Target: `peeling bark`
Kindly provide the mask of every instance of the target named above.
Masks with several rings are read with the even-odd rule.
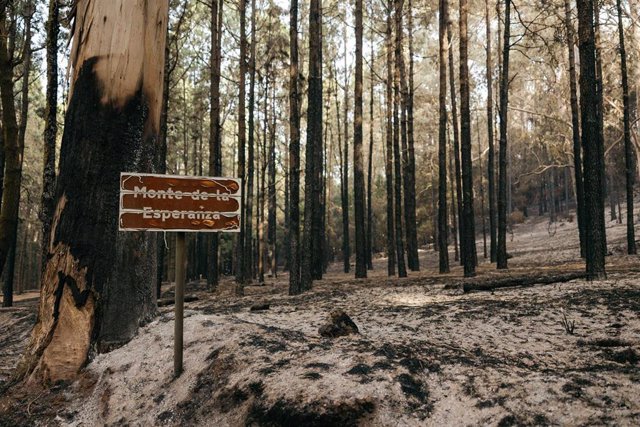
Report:
[[[133,337],[139,326],[155,315],[155,236],[144,232],[118,233],[119,177],[122,171],[155,172],[155,150],[159,135],[164,65],[164,53],[168,8],[167,2],[131,2],[123,0],[101,3],[80,0],[77,5],[74,40],[72,52],[73,77],[60,158],[60,173],[56,183],[55,198],[57,206],[52,223],[47,261],[42,278],[38,318],[31,340],[17,374],[36,380],[53,381],[71,379],[88,360],[91,349],[103,352],[125,343]]]

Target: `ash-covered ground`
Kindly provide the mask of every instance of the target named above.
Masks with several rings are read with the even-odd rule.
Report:
[[[207,293],[203,285],[193,283],[188,291],[200,299],[185,305],[185,371],[178,379],[173,379],[173,307],[162,307],[158,319],[142,328],[136,338],[124,347],[93,358],[76,382],[58,384],[46,389],[18,385],[4,391],[0,399],[0,425],[201,425],[205,426],[346,425],[382,426],[465,425],[640,425],[640,265],[637,258],[624,255],[624,225],[610,223],[608,230],[608,280],[597,282],[574,280],[564,283],[500,289],[490,292],[462,292],[462,270],[456,265],[449,275],[437,275],[437,254],[430,249],[422,251],[422,271],[404,279],[386,277],[386,259],[378,258],[368,280],[357,280],[340,272],[337,264],[309,293],[294,297],[286,296],[288,277],[269,278],[265,286],[247,286],[245,298],[232,296],[232,282],[227,279],[215,293]],[[536,219],[516,227],[509,243],[510,270],[498,273],[489,263],[481,263],[476,281],[489,282],[505,277],[545,277],[584,270],[579,255],[575,222],[561,222],[550,228],[545,219]],[[35,317],[35,303],[26,301],[14,309],[0,311],[0,381],[6,381],[24,346]],[[336,338],[321,337],[318,330],[336,308],[345,311],[357,325],[360,333]],[[254,304],[269,304],[268,310],[249,311]],[[482,262],[482,241],[477,248]]]

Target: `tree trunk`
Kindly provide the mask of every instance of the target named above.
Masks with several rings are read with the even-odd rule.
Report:
[[[322,216],[320,209],[320,203],[322,167],[322,118],[323,114],[322,59],[322,13],[320,0],[311,0],[309,14],[309,69],[307,127],[306,164],[305,177],[305,202],[304,231],[301,270],[301,281],[303,290],[310,290],[313,278],[318,278],[318,262],[322,268],[322,258],[321,249],[319,245],[322,237],[318,235]]]
[[[633,190],[635,178],[635,154],[632,147],[631,138],[630,113],[630,106],[629,89],[627,67],[627,61],[625,45],[624,30],[622,20],[622,11],[621,0],[617,0],[616,4],[618,16],[618,25],[621,65],[622,92],[623,100],[623,115],[624,137],[625,159],[626,191],[627,217],[627,251],[629,255],[636,254],[636,250],[634,226],[634,204]]]
[[[491,28],[489,2],[485,0],[485,20],[487,45],[486,50],[486,70],[487,92],[487,122],[488,154],[487,171],[488,181],[489,203],[490,253],[490,262],[496,262],[496,250],[497,246],[496,223],[495,164],[494,133],[493,94],[493,71],[491,35]]]
[[[0,10],[0,50],[0,95],[2,107],[2,123],[4,146],[4,154],[5,162],[2,201],[0,209],[0,275],[1,275],[13,246],[15,245],[15,235],[17,228],[22,162],[22,151],[15,108],[15,101],[13,79],[13,65],[12,50],[9,45],[9,29],[7,25],[7,14],[5,10]],[[13,303],[13,294],[12,283],[9,281],[4,283],[3,292],[3,307],[11,307]],[[8,6],[2,5],[3,9]]]
[[[271,102],[272,106],[272,120],[269,132],[268,167],[268,232],[269,258],[271,262],[270,268],[272,277],[277,277],[277,249],[276,245],[277,239],[277,220],[276,213],[277,209],[276,176],[276,151],[275,147],[276,139],[276,112],[275,108],[276,102],[275,98],[276,94],[275,83],[272,90],[273,94]]]
[[[209,156],[209,176],[220,177],[222,173],[221,128],[220,123],[220,90],[221,68],[221,48],[222,26],[223,0],[212,0],[210,23],[211,38],[210,55],[210,101]],[[207,285],[209,290],[213,290],[218,287],[220,274],[219,265],[219,233],[210,233],[208,248],[207,267]]]
[[[416,223],[415,182],[414,173],[410,158],[410,151],[413,151],[413,147],[409,148],[409,136],[408,113],[410,101],[410,95],[408,86],[404,59],[403,46],[403,21],[402,16],[404,8],[404,0],[396,16],[396,58],[397,66],[399,70],[401,98],[400,104],[401,112],[401,131],[402,171],[404,202],[404,221],[406,238],[407,254],[407,262],[408,266],[411,271],[419,271],[419,264]]]
[[[374,67],[375,63],[373,27],[371,31],[370,71],[370,88],[369,111],[370,126],[369,127],[369,141],[368,162],[367,185],[367,232],[366,237],[367,246],[366,250],[367,266],[368,270],[373,270],[373,264],[372,260],[373,250],[373,220],[372,197],[373,191],[372,187],[373,183],[373,168],[374,130],[375,126],[374,121]]]
[[[342,149],[342,158],[341,191],[342,217],[343,238],[342,242],[343,264],[343,269],[345,273],[350,273],[350,260],[351,254],[350,243],[349,220],[349,188],[348,184],[349,180],[349,123],[348,115],[349,109],[349,77],[347,61],[347,33],[345,29],[344,48],[344,53],[345,67],[344,72],[345,76],[344,89],[344,146]]]
[[[56,183],[56,208],[52,224],[51,245],[43,275],[37,324],[19,371],[52,382],[75,377],[86,361],[90,348],[103,352],[127,342],[134,336],[140,324],[149,320],[155,313],[155,236],[141,232],[119,233],[118,226],[119,183],[121,171],[154,172],[154,153],[158,144],[162,97],[163,59],[168,13],[167,3],[151,2],[135,6],[124,0],[98,3],[81,0],[77,3],[74,41],[72,51],[72,87],[66,118],[60,160],[60,174]],[[94,209],[103,220],[97,222],[94,215],[86,215]],[[132,27],[135,31],[121,31]]]
[[[500,84],[500,130],[499,153],[498,217],[498,232],[497,265],[497,269],[507,269],[507,263],[506,236],[507,228],[507,157],[508,105],[509,67],[510,41],[510,12],[511,0],[505,1],[505,21],[502,58],[502,64]]]
[[[455,178],[453,170],[452,160],[453,154],[453,149],[452,149],[448,160],[449,164],[450,197],[452,217],[452,233],[454,241],[454,260],[459,262],[459,256],[458,233],[457,226],[458,222],[457,213],[457,205],[455,196],[454,192],[455,186]],[[450,140],[450,136],[447,130],[447,139]]]
[[[455,87],[455,72],[453,50],[452,45],[453,41],[452,32],[452,23],[447,15],[448,28],[447,26],[447,37],[451,46],[448,53],[449,61],[450,103],[451,101],[451,118],[453,133],[453,142],[455,175],[456,197],[456,203],[458,215],[457,229],[460,236],[460,244],[462,244],[462,236],[464,233],[464,225],[462,215],[462,179],[460,159],[460,149],[457,106],[457,96]],[[460,247],[460,259],[461,265],[464,265],[464,257],[465,253]]]
[[[461,246],[463,255],[465,277],[474,276],[476,264],[475,247],[475,223],[473,201],[473,183],[471,149],[470,94],[468,60],[468,47],[467,24],[468,5],[466,0],[460,0],[460,17],[459,21],[460,37],[460,90],[461,112],[461,154],[463,205],[461,215],[464,223]]]
[[[576,210],[579,234],[581,256],[585,257],[585,233],[584,192],[580,135],[580,131],[579,110],[577,94],[576,64],[574,51],[575,39],[574,29],[571,17],[570,0],[564,0],[565,20],[565,24],[567,35],[569,66],[570,94],[570,98],[572,121],[573,156],[574,166],[574,176],[576,191]]]
[[[394,84],[393,127],[393,141],[395,184],[394,192],[395,198],[395,226],[396,252],[399,277],[406,277],[407,275],[404,256],[405,252],[404,247],[403,234],[402,185],[401,155],[400,150],[400,125],[399,110],[401,107],[400,88],[401,42],[401,17],[403,6],[403,0],[394,0],[395,10],[395,51]]]
[[[487,247],[486,230],[485,207],[485,195],[483,178],[482,169],[483,171],[482,162],[482,152],[480,132],[479,119],[480,118],[476,117],[477,129],[478,153],[478,159],[480,174],[480,191],[481,207],[480,212],[482,220],[483,249],[483,258],[486,259],[488,254]]]
[[[299,103],[298,64],[299,57],[298,52],[298,0],[290,0],[290,26],[289,30],[290,44],[289,89],[289,206],[289,294],[294,295],[302,292],[300,272],[300,189],[300,107]]]
[[[438,202],[438,236],[439,258],[439,273],[449,273],[448,242],[447,209],[447,175],[446,164],[447,134],[446,130],[447,124],[446,98],[447,94],[446,73],[446,68],[448,41],[446,36],[447,18],[448,14],[447,9],[447,0],[439,0],[439,133],[438,156],[439,183]]]
[[[586,270],[590,280],[605,278],[605,250],[603,230],[604,226],[604,200],[602,176],[598,171],[603,167],[602,151],[599,146],[603,143],[599,136],[598,111],[598,96],[597,91],[594,22],[594,7],[593,0],[577,0],[579,26],[578,30],[580,61],[580,90],[582,141],[582,146],[584,151],[583,164],[584,170],[596,172],[584,174],[585,214],[586,234]]]
[[[395,276],[395,270],[396,258],[395,251],[395,233],[394,194],[393,171],[393,148],[392,109],[393,97],[392,99],[393,77],[392,60],[393,56],[392,47],[392,24],[391,17],[392,3],[388,0],[387,5],[386,28],[386,62],[387,74],[385,103],[386,101],[386,124],[385,163],[386,195],[387,240],[388,276]]]
[[[249,63],[249,71],[248,130],[248,140],[247,179],[246,215],[244,219],[245,233],[246,238],[245,242],[244,259],[245,283],[250,283],[254,277],[254,254],[253,250],[254,244],[252,236],[253,226],[253,209],[255,162],[255,85],[256,72],[255,68],[256,60],[256,7],[255,0],[251,0],[251,39]]]
[[[604,154],[604,116],[605,112],[604,107],[604,91],[601,44],[600,37],[600,10],[601,6],[598,1],[593,1],[594,15],[594,35],[595,47],[596,69],[597,116],[598,120],[598,134],[600,141],[598,145],[598,156],[601,161],[600,166],[596,171],[600,174],[600,181],[602,184],[602,192],[603,196],[602,203],[603,217],[604,215],[604,207],[605,201],[604,196],[606,193],[606,166]],[[604,253],[607,254],[606,241],[606,225],[604,220],[601,225],[600,235],[604,237],[598,242],[603,246],[600,250]]]
[[[42,260],[44,265],[48,251],[50,228],[54,208],[55,164],[57,125],[57,106],[58,72],[57,60],[59,27],[59,7],[58,0],[49,0],[48,20],[46,26],[47,35],[46,46],[47,79],[43,157],[43,188],[41,200],[41,217],[43,234],[42,249]]]
[[[417,230],[416,207],[416,180],[415,176],[416,172],[414,131],[414,94],[415,90],[414,79],[414,58],[413,35],[413,5],[412,0],[408,1],[408,36],[409,58],[409,69],[407,99],[407,130],[408,152],[408,186],[410,195],[408,207],[408,213],[411,229],[408,233],[410,242],[413,249],[410,252],[413,266],[412,271],[419,271],[420,266],[419,264]]]
[[[247,215],[248,211],[246,201],[248,194],[245,179],[245,171],[246,119],[246,86],[246,75],[247,71],[246,56],[247,52],[246,27],[246,4],[247,0],[240,0],[238,9],[240,24],[239,94],[238,97],[238,159],[237,166],[238,170],[237,174],[242,183],[242,197],[243,201],[241,209],[241,213],[243,224],[237,238],[235,266],[236,274],[236,295],[243,295],[244,291],[243,287],[246,282],[248,274],[247,267],[246,255],[247,241],[251,243],[251,234],[246,232],[247,228],[244,224],[247,219]]]
[[[363,139],[363,46],[363,0],[355,0],[355,35],[356,39],[355,54],[355,79],[354,112],[354,199],[356,259],[355,274],[355,278],[366,278],[367,272],[366,240],[365,231],[365,199],[363,155],[362,151]]]

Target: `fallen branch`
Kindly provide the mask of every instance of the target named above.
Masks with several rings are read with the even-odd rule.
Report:
[[[159,299],[157,303],[158,307],[170,306],[175,304],[175,299],[173,298],[165,298],[163,299]],[[196,295],[195,295],[188,295],[184,296],[184,303],[200,300],[199,299]]]
[[[584,271],[564,274],[547,276],[530,276],[510,277],[498,279],[493,281],[477,282],[467,282],[462,284],[462,288],[465,293],[475,291],[491,291],[495,289],[510,287],[527,287],[539,284],[550,284],[567,282],[573,280],[586,278],[588,276]]]

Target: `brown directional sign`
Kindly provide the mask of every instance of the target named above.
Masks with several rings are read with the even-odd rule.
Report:
[[[241,219],[241,181],[235,178],[199,177],[128,173],[121,173],[120,186],[119,230],[124,231],[151,230],[161,231],[240,232]]]

